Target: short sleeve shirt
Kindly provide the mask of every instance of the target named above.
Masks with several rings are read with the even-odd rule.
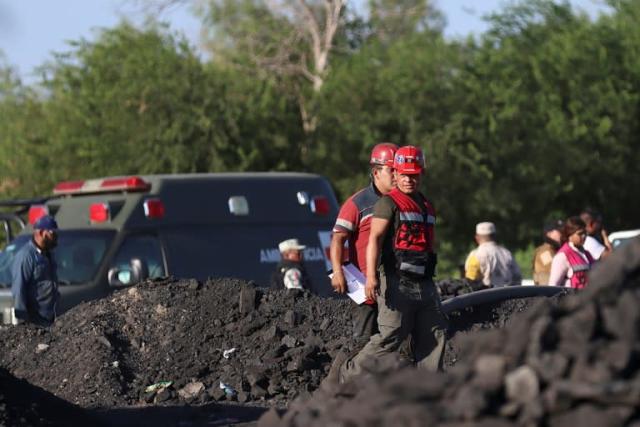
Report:
[[[393,253],[393,236],[396,228],[395,219],[398,208],[391,197],[387,196],[383,196],[374,206],[373,217],[387,220],[391,222],[383,241],[381,251],[381,262],[387,273],[395,271],[395,257]]]
[[[598,240],[591,236],[587,236],[584,244],[584,248],[589,251],[595,260],[599,260],[606,248]]]
[[[553,258],[556,252],[555,248],[548,243],[544,243],[544,244],[536,248],[534,256],[533,267],[533,280],[536,285],[547,285],[549,282],[549,277]]]
[[[350,197],[343,205],[340,210],[335,224],[333,228],[333,232],[342,232],[348,234],[349,252],[349,261],[355,264],[364,274],[366,271],[366,248],[368,243],[370,232],[371,220],[375,203],[380,199],[380,195],[372,184],[371,185],[359,191]]]
[[[388,196],[384,196],[375,204],[373,214],[374,217],[377,218],[389,220],[394,220],[397,211],[397,207],[393,200]]]

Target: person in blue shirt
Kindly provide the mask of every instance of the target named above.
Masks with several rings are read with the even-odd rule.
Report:
[[[22,321],[31,323],[44,327],[50,327],[56,319],[56,306],[60,297],[58,289],[57,269],[52,250],[57,245],[57,224],[54,218],[48,214],[38,219],[35,224],[32,239],[17,253],[12,266],[12,293],[14,301],[15,317]]]

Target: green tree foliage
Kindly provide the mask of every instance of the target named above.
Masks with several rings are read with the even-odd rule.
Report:
[[[150,28],[142,31],[125,24],[114,29],[104,31],[96,42],[79,41],[70,53],[57,56],[55,61],[44,68],[47,77],[42,83],[44,95],[39,96],[15,83],[9,84],[2,106],[6,111],[7,132],[3,132],[2,148],[10,152],[3,159],[11,169],[5,169],[9,182],[15,182],[25,194],[47,193],[60,180],[123,174],[198,172],[221,170],[287,169],[298,160],[296,153],[288,153],[289,144],[283,142],[300,136],[287,133],[289,123],[297,119],[294,107],[275,94],[270,83],[236,76],[229,70],[203,64],[186,43],[160,28]],[[265,153],[262,144],[269,144],[272,149]]]
[[[344,196],[365,182],[366,151],[379,140],[418,144],[425,149],[429,171],[424,189],[439,207],[439,230],[449,272],[470,247],[475,222],[490,219],[498,224],[501,239],[513,248],[524,248],[541,238],[540,229],[545,219],[574,214],[588,204],[604,209],[610,228],[637,226],[638,207],[627,205],[640,176],[632,172],[639,159],[635,131],[638,124],[637,50],[639,2],[617,2],[613,14],[593,22],[564,3],[542,1],[521,3],[491,18],[491,29],[480,41],[450,42],[428,33],[403,37],[394,42],[366,46],[339,66],[327,83],[320,132],[323,143],[318,145],[317,157]],[[338,139],[342,145],[329,143]]]
[[[201,63],[184,41],[162,33],[157,29],[141,32],[126,24],[113,30],[105,31],[97,43],[79,42],[70,56],[59,56],[56,62],[50,66],[51,79],[45,82],[49,95],[48,103],[55,121],[68,125],[59,127],[51,137],[58,140],[54,145],[65,152],[75,153],[76,158],[60,155],[60,169],[70,176],[80,177],[86,174],[85,170],[73,171],[77,168],[88,168],[99,175],[114,174],[193,171],[224,167],[219,151],[227,144],[226,135],[218,131],[225,123],[225,106],[221,97],[222,89],[214,79],[209,79]]]
[[[367,182],[370,147],[381,141],[420,145],[425,151],[428,171],[423,189],[437,207],[442,274],[452,274],[471,246],[475,222],[490,220],[497,223],[501,239],[527,259],[546,219],[574,214],[587,204],[603,209],[609,229],[637,227],[640,208],[634,201],[640,184],[638,134],[640,123],[640,0],[611,0],[611,12],[594,21],[565,3],[540,0],[517,3],[490,18],[490,30],[479,39],[448,40],[441,37],[439,16],[428,0],[370,0],[370,16],[359,16],[347,2],[329,47],[330,61],[319,75],[323,83],[290,70],[315,72],[309,42],[313,37],[304,28],[304,9],[281,9],[308,4],[317,22],[326,24],[321,5],[338,5],[338,1],[310,1],[213,0],[205,2],[201,13],[217,47],[212,61],[203,62],[184,40],[158,25],[139,30],[127,24],[103,31],[94,42],[80,41],[43,68],[44,78],[39,86],[24,86],[7,64],[0,67],[0,193],[5,197],[47,193],[56,181],[118,174],[266,170],[301,170],[328,175],[342,200]]]
[[[374,32],[375,37],[380,41],[386,43],[421,32],[439,32],[442,28],[444,24],[442,15],[434,5],[434,2],[430,0],[369,0],[368,4],[370,16],[369,19],[370,25]]]
[[[317,121],[315,96],[322,88],[329,72],[336,37],[344,26],[345,0],[209,0],[202,3],[199,12],[211,29],[208,46],[214,55],[214,61],[222,62],[267,78],[273,79],[279,83],[283,94],[297,102],[304,132],[308,136],[316,130]],[[303,154],[305,158],[308,150],[308,139],[303,146]]]
[[[0,193],[8,197],[13,197],[30,193],[32,188],[37,187],[37,179],[34,172],[46,168],[46,162],[39,153],[48,150],[48,143],[46,137],[46,114],[33,89],[24,86],[10,66],[3,64],[0,68]]]
[[[473,199],[465,211],[471,218],[496,220],[503,231],[503,236],[510,244],[522,247],[537,237],[542,220],[552,214],[574,214],[587,204],[604,208],[612,226],[634,225],[638,207],[623,207],[632,194],[617,198],[628,188],[633,188],[640,177],[631,171],[639,159],[635,134],[638,114],[638,88],[634,68],[628,67],[622,57],[635,56],[624,46],[637,39],[638,28],[621,30],[620,25],[631,18],[637,25],[640,2],[625,2],[626,12],[619,9],[611,16],[593,23],[584,15],[575,13],[567,3],[560,4],[540,1],[523,3],[494,17],[492,29],[478,45],[473,45],[470,61],[455,83],[461,97],[456,104],[462,111],[449,123],[460,132],[449,142],[467,152],[466,158],[473,160],[471,181],[479,188],[468,193]]]

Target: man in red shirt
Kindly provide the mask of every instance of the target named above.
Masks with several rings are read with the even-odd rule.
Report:
[[[348,242],[349,252],[348,258],[364,275],[366,271],[366,250],[369,239],[369,234],[374,205],[382,195],[386,194],[396,186],[393,171],[393,159],[398,146],[391,143],[379,143],[372,149],[370,160],[371,169],[370,174],[371,181],[370,185],[353,194],[343,205],[339,212],[333,231],[330,249],[330,255],[333,271],[332,286],[337,293],[346,293],[346,281],[341,268],[342,263],[345,259],[345,242]],[[374,301],[370,300],[356,307],[354,330],[354,336],[367,340],[373,334],[378,333],[377,318],[378,310]]]
[[[366,255],[367,262],[365,294],[371,299],[377,300],[379,305],[378,323],[380,331],[371,337],[366,345],[358,354],[341,365],[340,372],[341,381],[364,372],[366,359],[378,360],[387,356],[393,356],[410,335],[413,340],[413,356],[416,366],[434,371],[442,368],[447,322],[442,310],[438,293],[433,280],[437,258],[435,251],[435,209],[419,190],[424,168],[424,158],[421,150],[414,146],[403,146],[396,151],[394,165],[397,187],[381,198],[374,206]]]

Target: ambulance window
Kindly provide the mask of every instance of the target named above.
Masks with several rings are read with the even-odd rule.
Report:
[[[114,262],[111,267],[115,267],[119,269],[125,269],[129,267],[130,263],[133,258],[138,258],[144,261],[148,266],[150,278],[164,277],[166,275],[160,243],[157,237],[152,235],[133,235],[127,237],[119,249]]]

